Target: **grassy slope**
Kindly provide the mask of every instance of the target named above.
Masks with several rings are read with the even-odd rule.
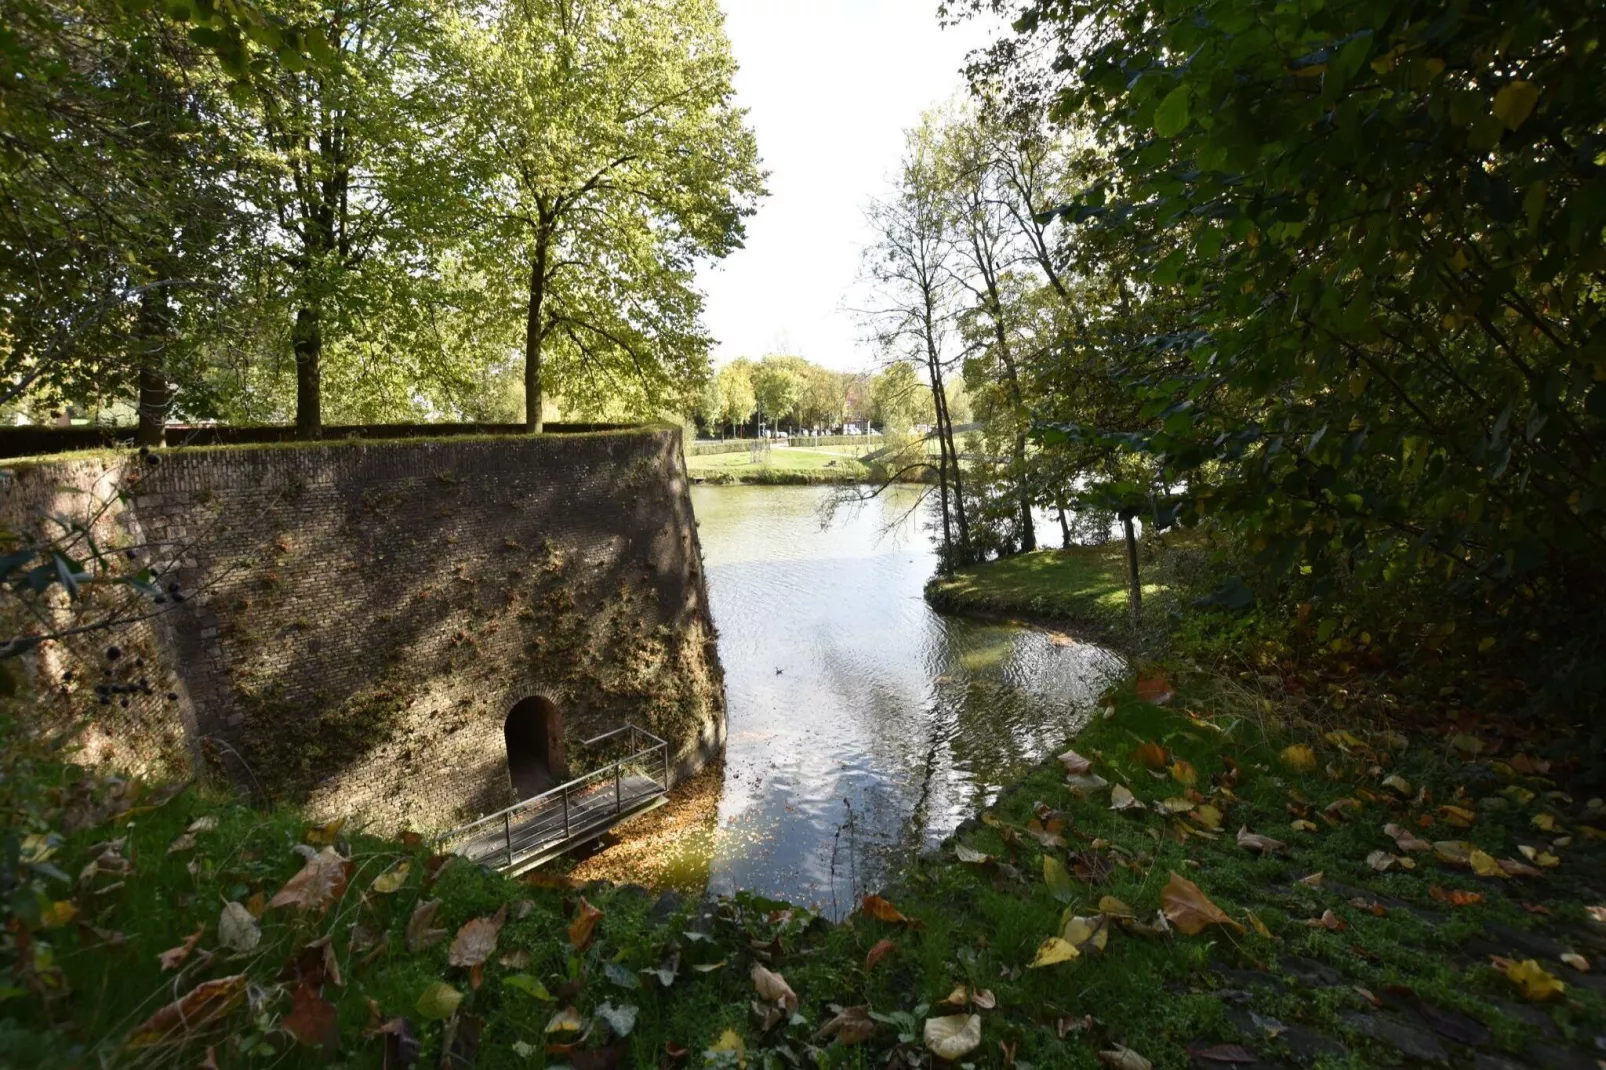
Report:
[[[1125,551],[1123,543],[1112,541],[1101,546],[1077,547],[1066,550],[1045,550],[1016,555],[956,570],[952,575],[935,577],[927,584],[926,596],[936,608],[946,611],[1049,618],[1102,631],[1118,626],[1125,619],[1127,599]],[[1145,596],[1157,595],[1164,589],[1154,583],[1145,583]]]
[[[733,481],[783,481],[789,478],[799,481],[857,481],[866,477],[866,469],[848,454],[830,448],[812,449],[796,447],[770,449],[766,458],[755,464],[749,451],[692,457],[687,459],[688,473],[694,477],[725,479]]]
[[[215,955],[221,903],[272,896],[303,863],[290,849],[307,835],[292,813],[263,814],[195,790],[161,806],[72,834],[52,861],[76,877],[92,845],[128,835],[136,872],[119,886],[107,877],[52,891],[81,909],[74,923],[33,933],[54,955],[74,993],[48,1010],[34,993],[0,1002],[0,1065],[142,1064],[120,1047],[136,1022],[201,980],[248,972],[255,984],[255,1010],[235,1009],[220,1024],[143,1056],[144,1064],[197,1065],[210,1042],[219,1067],[316,1065],[314,1051],[290,1046],[280,1026],[292,1003],[285,967],[310,940],[330,934],[344,984],[321,990],[339,1008],[339,1056],[353,1066],[379,1066],[384,1039],[363,1035],[372,1018],[407,1017],[424,1045],[420,1065],[436,1066],[448,1026],[419,1014],[419,995],[442,979],[467,997],[458,1010],[457,1036],[478,1030],[478,1066],[656,1065],[667,1048],[688,1049],[694,1067],[727,1028],[741,1036],[749,1055],[822,1046],[825,1066],[881,1066],[904,1026],[880,1024],[868,1044],[849,1050],[814,1039],[835,1003],[910,1014],[913,1034],[958,982],[992,990],[998,1006],[982,1012],[981,1065],[999,1065],[1003,1044],[1037,1067],[1095,1067],[1098,1051],[1121,1042],[1163,1067],[1187,1066],[1189,1045],[1235,1042],[1271,1059],[1289,1057],[1285,1039],[1270,1039],[1245,1012],[1339,1040],[1350,1053],[1318,1064],[1357,1067],[1391,1061],[1344,1016],[1373,1010],[1356,985],[1395,1005],[1407,1002],[1402,985],[1440,1009],[1460,1012],[1491,1030],[1485,1047],[1560,1066],[1540,1048],[1547,1028],[1585,1042],[1606,1026],[1601,990],[1548,956],[1542,965],[1573,983],[1527,1022],[1511,983],[1489,966],[1481,945],[1491,923],[1545,931],[1594,957],[1582,904],[1601,902],[1602,843],[1581,833],[1579,808],[1543,794],[1550,783],[1430,742],[1396,754],[1384,745],[1315,740],[1316,770],[1294,773],[1278,757],[1286,740],[1251,721],[1211,715],[1210,697],[1193,693],[1162,709],[1122,692],[1074,744],[1112,784],[1127,784],[1149,810],[1112,812],[1108,788],[1079,799],[1054,763],[1035,772],[957,840],[999,861],[961,865],[950,846],[915,867],[889,896],[918,928],[856,916],[838,927],[757,899],[724,900],[703,919],[651,914],[652,900],[631,888],[591,887],[583,894],[604,912],[595,945],[576,956],[564,932],[580,895],[567,888],[524,885],[453,860],[426,887],[427,849],[357,836],[339,841],[355,867],[348,890],[324,917],[266,910],[262,944],[247,956]],[[1042,969],[1025,968],[1067,911],[1096,915],[1101,896],[1116,896],[1153,921],[1170,871],[1185,873],[1237,921],[1253,908],[1272,936],[1213,927],[1198,935],[1141,936],[1115,926],[1104,952]],[[1565,835],[1559,866],[1540,880],[1490,880],[1419,854],[1415,871],[1372,872],[1367,852],[1394,847],[1380,829],[1387,820],[1407,822],[1427,839],[1470,839],[1499,859]],[[440,897],[438,926],[448,931],[513,904],[481,986],[471,991],[469,971],[448,965],[447,942],[409,953],[403,933],[416,904]],[[1197,770],[1196,792],[1225,811],[1222,837],[1188,836],[1157,804],[1186,794],[1175,778],[1140,767],[1132,750],[1155,741]],[[762,1034],[749,1008],[754,960],[765,959],[799,994],[799,1018]],[[579,1054],[543,1051],[545,1023],[557,1007],[505,983],[526,975],[574,1006],[592,1028]],[[609,1054],[607,1029],[593,1016],[603,1002],[639,1008],[635,1030]],[[1046,857],[1109,872],[1100,883],[1076,878],[1057,895],[1045,880]],[[1043,847],[1025,831],[1038,802],[1062,821],[1066,847]],[[1289,842],[1286,851],[1260,858],[1233,843],[1239,825]],[[199,929],[198,951],[179,971],[161,972],[156,956]],[[220,819],[191,852],[168,849],[197,816]],[[379,895],[373,879],[402,859],[411,869],[399,890]],[[1434,900],[1431,888],[1475,890],[1484,901],[1456,908]],[[1380,779],[1396,771],[1432,798],[1397,799]],[[1475,814],[1471,829],[1448,828],[1439,805],[1455,800]],[[382,951],[351,952],[353,922],[382,935]],[[1340,932],[1305,925],[1329,908],[1351,928]],[[639,972],[679,958],[670,986]],[[896,949],[871,970],[865,956],[883,938]],[[1546,836],[1531,824],[1537,813],[1553,813],[1560,827]],[[1243,773],[1233,789],[1220,785],[1230,757]],[[1315,822],[1315,831],[1294,831],[1292,809]],[[1534,900],[1548,904],[1548,918],[1522,908]],[[1061,1033],[1090,1014],[1094,1027]],[[1295,883],[1322,870],[1322,886]],[[1255,989],[1247,1005],[1230,992]]]

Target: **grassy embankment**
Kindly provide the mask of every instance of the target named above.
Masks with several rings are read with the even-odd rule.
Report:
[[[1354,725],[1290,734],[1203,678],[1161,707],[1124,688],[1074,743],[1088,764],[1049,762],[905,875],[897,887],[840,926],[752,896],[705,905],[550,877],[524,883],[431,855],[425,844],[304,826],[293,812],[262,813],[197,787],[164,801],[10,744],[0,794],[30,883],[11,889],[0,969],[0,1066],[312,1066],[330,1052],[346,1065],[517,1066],[791,1065],[814,1049],[825,1066],[919,1065],[945,1028],[977,1036],[946,1050],[980,1066],[1090,1067],[1124,1047],[1161,1067],[1302,1064],[1355,1068],[1395,1062],[1403,1053],[1485,1067],[1585,1067],[1606,1021],[1601,975],[1574,969],[1606,960],[1601,890],[1606,810],[1564,795],[1567,742],[1548,756],[1495,724],[1464,723],[1453,737],[1409,740]],[[1283,845],[1240,841],[1239,828]]]
[[[869,470],[856,459],[854,446],[832,446],[814,447],[786,446],[762,451],[756,460],[750,450],[687,457],[688,473],[693,477],[716,483],[798,484],[849,482],[859,482],[869,478]]]

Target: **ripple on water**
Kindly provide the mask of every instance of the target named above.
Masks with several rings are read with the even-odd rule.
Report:
[[[937,842],[1008,782],[1075,732],[1122,661],[1097,645],[1064,642],[1038,630],[939,617],[926,606],[921,591],[935,564],[913,488],[898,488],[821,526],[820,513],[835,487],[697,487],[693,493],[727,688],[729,725],[720,841],[710,872],[710,888],[721,893],[745,888],[841,913],[910,855]]]

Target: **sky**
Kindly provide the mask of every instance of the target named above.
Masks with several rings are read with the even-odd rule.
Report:
[[[748,110],[768,176],[769,194],[747,222],[746,247],[698,273],[706,297],[705,324],[715,339],[714,363],[787,351],[840,371],[872,367],[877,358],[848,307],[862,248],[873,240],[863,218],[867,202],[888,189],[902,149],[902,131],[916,124],[922,112],[947,100],[964,87],[960,70],[967,52],[987,41],[987,28],[975,22],[944,30],[938,25],[935,0],[720,0],[739,70],[735,82],[738,102]]]

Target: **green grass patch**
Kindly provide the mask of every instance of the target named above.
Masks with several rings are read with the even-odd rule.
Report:
[[[783,447],[761,452],[756,462],[751,451],[696,456],[687,459],[688,474],[715,482],[858,482],[868,477],[868,470],[850,455],[828,448],[822,449]]]

